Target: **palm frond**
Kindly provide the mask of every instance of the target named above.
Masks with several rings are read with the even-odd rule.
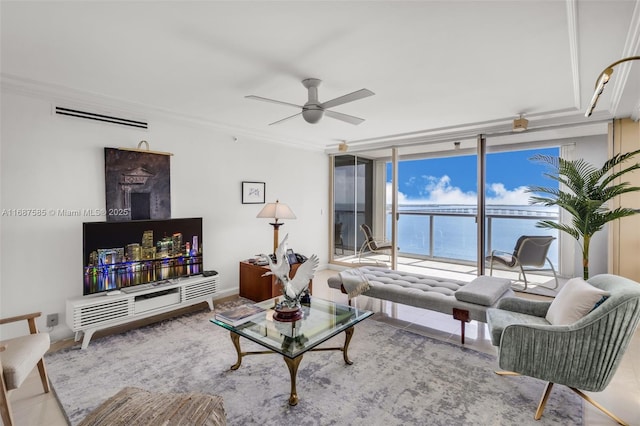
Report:
[[[612,169],[616,166],[630,159],[636,155],[640,153],[640,149],[635,151],[614,155],[611,159],[607,160],[602,167],[601,170],[608,171]]]
[[[630,192],[635,192],[640,190],[640,187],[635,187],[627,186],[630,184],[626,183],[623,185],[618,185],[606,188],[602,191],[602,199],[606,201],[610,200],[622,194]]]
[[[601,183],[602,187],[608,185],[623,175],[632,171],[640,169],[640,163],[636,163],[628,167],[617,172],[612,173],[604,178]]]
[[[607,222],[625,217],[632,216],[638,213],[633,209],[620,207],[613,210],[604,213],[603,218]]]
[[[559,230],[568,234],[575,238],[577,240],[579,240],[581,235],[576,229],[568,225],[555,222],[548,220],[542,220],[537,222],[535,226],[538,228],[551,229]]]
[[[560,190],[557,188],[545,187],[535,186],[531,186],[526,189],[526,192],[535,193],[544,193],[552,195],[556,197],[560,195]]]

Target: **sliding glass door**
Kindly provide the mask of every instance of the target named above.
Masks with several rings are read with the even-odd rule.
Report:
[[[359,228],[363,224],[371,224],[373,215],[373,161],[367,158],[351,155],[341,155],[333,158],[333,243],[332,258],[337,261],[353,258],[358,252],[364,240],[364,236]]]
[[[399,256],[415,259],[415,265],[421,265],[420,261],[437,259],[454,263],[475,263],[477,258],[476,201],[476,155],[467,153],[459,154],[453,150],[446,156],[421,158],[401,159],[398,163],[398,238]],[[388,214],[387,221],[389,231],[392,217]],[[387,170],[391,170],[392,164],[388,163]]]
[[[543,229],[535,225],[541,220],[559,221],[559,212],[557,206],[549,207],[531,204],[528,188],[534,186],[553,187],[557,188],[557,182],[544,176],[546,169],[542,164],[533,160],[534,155],[543,155],[558,157],[560,153],[559,147],[545,147],[513,150],[501,150],[497,147],[486,155],[486,218],[487,224],[486,253],[490,254],[495,249],[512,254],[519,236],[550,236],[555,238],[548,252],[548,258],[555,269],[559,269],[559,236],[557,230]],[[548,271],[551,267],[548,263],[545,267]]]
[[[479,138],[367,152],[367,156],[341,155],[333,158],[333,237],[331,259],[339,263],[358,264],[384,263],[405,270],[434,275],[444,273],[462,278],[459,274],[484,274],[485,257],[494,249],[512,252],[519,235],[545,235],[554,233],[535,227],[539,219],[558,220],[557,210],[530,205],[528,187],[534,185],[550,186],[551,180],[543,176],[545,171],[542,166],[529,160],[536,154],[558,156],[559,148],[529,146],[521,150],[517,145],[505,146]],[[397,257],[361,249],[364,237],[360,227],[363,223],[369,225],[377,239],[396,242]],[[558,244],[556,239],[548,255],[556,268],[559,264]],[[398,209],[393,213],[394,186]],[[396,185],[393,185],[394,159],[397,172]],[[394,220],[398,230],[393,234]]]

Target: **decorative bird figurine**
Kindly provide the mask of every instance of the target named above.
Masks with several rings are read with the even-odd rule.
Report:
[[[309,285],[309,281],[313,278],[315,271],[319,265],[319,258],[314,254],[298,268],[294,277],[289,279],[287,275],[287,279],[283,281],[283,292],[286,301],[292,301],[296,307],[299,303],[300,298]]]
[[[302,318],[302,313],[300,300],[314,275],[315,271],[319,265],[319,259],[315,254],[299,266],[294,277],[289,278],[290,266],[287,254],[287,245],[288,233],[275,251],[276,263],[274,263],[270,257],[266,255],[270,270],[262,276],[274,275],[281,282],[284,299],[275,309],[274,319],[281,321],[296,321]]]
[[[290,269],[290,265],[286,257],[287,245],[288,234],[287,233],[278,247],[277,247],[275,255],[276,257],[276,264],[272,261],[271,257],[263,254],[260,256],[266,257],[269,267],[271,271],[265,273],[261,276],[275,275],[282,283],[285,276],[288,280]]]

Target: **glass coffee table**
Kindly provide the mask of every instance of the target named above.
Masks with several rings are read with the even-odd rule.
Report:
[[[305,353],[311,351],[320,351],[337,350],[342,351],[345,363],[352,364],[348,356],[348,348],[356,324],[372,315],[370,311],[362,310],[317,298],[311,297],[310,303],[302,305],[304,315],[303,319],[293,322],[281,322],[273,320],[273,308],[277,299],[271,299],[255,304],[266,309],[266,312],[240,325],[233,326],[212,318],[211,322],[230,331],[230,336],[238,356],[237,361],[230,369],[235,370],[241,366],[242,358],[247,355],[268,354],[276,353],[282,355],[290,373],[291,381],[291,390],[289,400],[289,404],[293,406],[298,403],[298,397],[296,389],[296,379],[298,367]],[[268,349],[267,351],[242,352],[240,345],[240,336],[248,339]],[[344,345],[339,347],[327,347],[317,348],[318,345],[339,334],[344,331],[345,335]]]

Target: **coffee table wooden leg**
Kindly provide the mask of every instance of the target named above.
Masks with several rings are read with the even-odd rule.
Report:
[[[242,355],[240,345],[240,335],[237,334],[233,332],[230,332],[230,336],[233,344],[237,352],[237,360],[236,364],[233,365],[229,368],[232,370],[237,370],[241,365],[242,359]]]
[[[348,356],[348,348],[349,344],[354,332],[354,328],[353,326],[345,330],[345,343],[342,350],[343,352],[343,357],[346,364],[351,365],[354,363],[350,360]]]
[[[297,405],[298,401],[298,397],[296,387],[296,380],[298,367],[303,357],[302,355],[292,359],[285,356],[283,357],[286,364],[289,370],[291,379],[291,389],[289,401],[289,405],[293,406]]]

